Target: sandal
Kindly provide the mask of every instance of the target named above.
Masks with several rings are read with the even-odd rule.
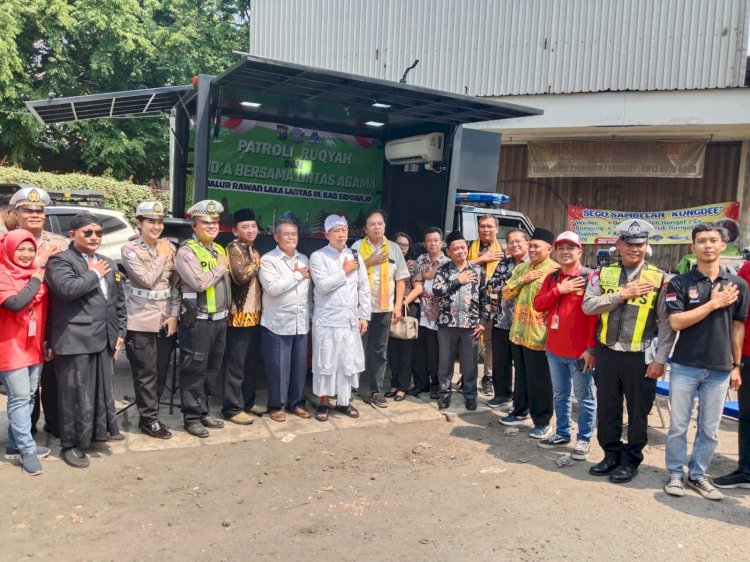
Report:
[[[406,397],[406,392],[404,391],[399,390],[394,396],[394,401],[403,401]]]
[[[329,413],[330,407],[327,405],[319,405],[316,410],[315,419],[318,421],[323,422],[328,421],[329,417]]]
[[[336,412],[346,415],[351,418],[359,418],[359,411],[351,405],[343,406],[338,405],[334,408]]]
[[[383,395],[387,398],[392,398],[396,396],[398,391],[398,389],[393,387],[391,387],[388,392],[387,392]]]

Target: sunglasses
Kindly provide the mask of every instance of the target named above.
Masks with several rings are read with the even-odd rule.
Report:
[[[103,234],[103,230],[86,229],[82,231],[84,237],[90,237],[94,235],[99,238],[102,238]]]

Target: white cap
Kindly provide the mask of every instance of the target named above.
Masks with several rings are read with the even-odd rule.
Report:
[[[192,216],[195,218],[214,218],[218,219],[220,215],[224,210],[224,208],[222,204],[214,200],[203,200],[196,203],[187,210],[187,214]]]
[[[579,236],[574,232],[570,231],[566,231],[557,236],[554,242],[553,246],[556,247],[559,243],[567,242],[576,246],[581,249],[582,247]]]
[[[648,241],[649,235],[655,233],[655,229],[649,222],[638,219],[629,219],[622,222],[615,228],[615,232],[618,237],[624,241],[630,243],[643,243]]]
[[[326,233],[332,229],[336,227],[343,226],[348,228],[348,224],[346,220],[343,216],[332,214],[327,217],[324,224],[325,231]]]
[[[35,208],[39,210],[42,210],[50,204],[50,198],[47,192],[41,188],[33,186],[20,189],[13,195],[9,202],[10,205],[14,205],[16,208],[20,207]]]
[[[157,218],[163,218],[165,214],[163,205],[158,201],[146,201],[139,203],[136,209],[136,217]]]

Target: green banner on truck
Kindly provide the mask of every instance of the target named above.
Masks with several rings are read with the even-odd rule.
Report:
[[[360,234],[364,212],[381,207],[384,159],[382,144],[375,139],[295,127],[282,124],[235,118],[222,118],[217,137],[209,143],[208,195],[225,206],[221,221],[223,226],[231,226],[233,212],[240,208],[251,207],[258,218],[262,232],[271,233],[277,221],[284,216],[296,222],[301,236],[322,236],[325,217],[333,213],[344,215],[350,223],[352,236]],[[188,177],[187,202],[192,200],[193,177]]]

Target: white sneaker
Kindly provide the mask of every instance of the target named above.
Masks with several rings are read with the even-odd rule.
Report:
[[[571,458],[575,460],[582,461],[586,460],[590,451],[590,442],[583,440],[578,440],[574,450],[571,454]]]
[[[681,497],[685,495],[683,479],[682,475],[676,474],[670,474],[669,479],[664,486],[664,490],[667,494],[678,497]]]
[[[692,479],[688,478],[686,482],[687,487],[693,489],[706,499],[715,500],[722,500],[724,496],[713,485],[708,477],[704,475],[696,479]]]

